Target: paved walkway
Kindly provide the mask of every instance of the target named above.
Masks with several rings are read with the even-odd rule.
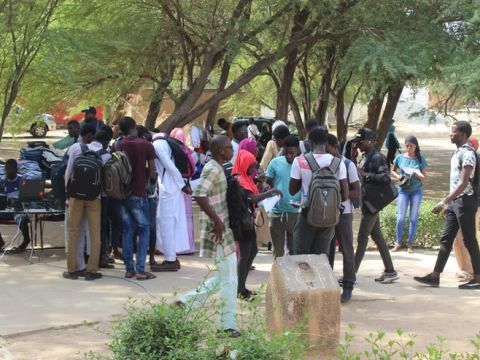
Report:
[[[18,359],[70,359],[81,358],[82,353],[91,349],[102,349],[107,337],[90,328],[81,325],[85,322],[100,323],[107,328],[112,315],[123,312],[123,306],[129,298],[144,299],[165,297],[173,299],[173,293],[180,293],[194,287],[207,274],[209,262],[195,256],[181,257],[182,269],[179,273],[161,273],[155,280],[143,282],[123,280],[123,265],[118,265],[117,269],[104,271],[105,278],[94,282],[64,280],[61,275],[66,263],[60,251],[49,251],[40,258],[34,257],[30,265],[19,255],[9,256],[6,263],[0,263],[0,335],[9,351]],[[342,307],[342,331],[351,323],[355,325],[356,347],[360,347],[362,340],[368,333],[380,330],[393,334],[398,328],[417,335],[418,350],[435,341],[437,336],[443,336],[448,339],[446,347],[453,350],[467,350],[471,348],[468,340],[480,331],[480,291],[459,291],[454,276],[456,262],[452,257],[446,269],[445,276],[439,289],[425,288],[414,283],[412,276],[430,271],[436,258],[433,251],[418,251],[414,254],[394,253],[393,258],[401,277],[397,283],[389,285],[376,284],[373,280],[382,267],[378,251],[369,251],[366,256],[359,273],[358,283],[351,302]],[[250,287],[255,288],[267,281],[271,262],[271,254],[261,254],[255,261],[256,269],[249,278]],[[341,256],[335,264],[341,268]],[[52,341],[57,336],[59,341]]]

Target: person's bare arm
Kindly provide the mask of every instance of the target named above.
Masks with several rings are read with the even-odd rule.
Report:
[[[341,192],[341,200],[344,201],[348,200],[349,198],[349,194],[348,183],[347,179],[343,179],[338,182],[340,182]]]
[[[298,193],[301,189],[301,180],[299,179],[290,178],[289,187],[289,192],[292,196]]]
[[[360,196],[361,188],[360,181],[356,181],[350,184],[352,189],[349,189],[349,197],[350,199],[359,197]]]
[[[197,197],[193,197],[197,203],[202,211],[204,211],[207,215],[214,223],[213,232],[215,236],[215,242],[220,244],[223,240],[223,233],[225,230],[225,226],[222,220],[218,217],[217,213],[213,210],[209,203],[208,197]]]
[[[398,168],[395,164],[392,169],[390,174],[392,175],[390,176],[396,180],[400,180],[402,176],[402,175],[397,173]]]
[[[257,203],[263,201],[264,199],[272,197],[276,195],[283,196],[282,192],[279,190],[275,189],[271,189],[267,191],[260,194],[253,195],[249,196],[249,201],[252,203]]]
[[[454,200],[464,191],[468,184],[473,170],[473,166],[467,165],[462,168],[461,174],[461,180],[457,187],[450,193],[445,197],[445,199],[437,204],[432,211],[435,213],[438,213],[444,209],[446,205],[450,203]]]
[[[147,160],[147,168],[149,177],[151,180],[155,180],[157,176],[155,169],[155,167],[154,160]]]

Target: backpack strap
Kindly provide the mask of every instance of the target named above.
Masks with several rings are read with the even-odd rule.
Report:
[[[336,174],[341,164],[341,159],[334,157],[329,167],[331,171],[335,174]]]
[[[304,157],[313,173],[319,170],[320,168],[315,158],[314,157],[313,153],[308,153],[304,155]]]
[[[351,181],[350,183],[349,172],[349,168],[350,164],[352,161],[347,158],[346,159],[345,157],[344,162],[346,168],[347,176],[347,181],[350,187]]]
[[[95,152],[100,158],[102,155],[109,153],[104,149],[103,148]]]
[[[80,144],[81,149],[81,153],[84,153],[89,151],[89,149],[87,145],[85,144]]]

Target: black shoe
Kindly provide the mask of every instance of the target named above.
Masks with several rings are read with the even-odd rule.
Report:
[[[473,279],[468,282],[463,284],[461,284],[457,287],[460,289],[473,290],[480,289],[480,282],[474,279]]]
[[[218,330],[217,332],[217,336],[220,337],[224,337],[237,338],[241,336],[241,334],[238,330],[234,329],[225,329],[223,330]]]
[[[96,280],[102,278],[102,274],[98,272],[94,273],[90,272],[87,272],[85,276],[85,280],[90,281]]]
[[[115,266],[111,264],[107,261],[105,262],[103,262],[99,263],[99,268],[112,269],[116,268],[115,267]]]
[[[423,284],[428,285],[432,287],[438,288],[439,287],[440,279],[437,277],[433,277],[432,274],[427,274],[426,276],[420,277],[414,277],[414,280]]]
[[[153,272],[176,272],[178,271],[180,267],[180,262],[179,264],[178,260],[170,262],[165,260],[160,264],[150,266],[150,270]]]
[[[245,291],[239,292],[237,293],[237,297],[245,301],[252,301],[257,294],[256,292],[253,292],[247,289],[243,290]]]
[[[63,273],[63,278],[73,280],[77,280],[78,278],[78,273],[76,272],[70,272],[66,271],[64,272]]]
[[[347,288],[347,289],[344,288],[342,293],[341,296],[341,303],[345,303],[349,301],[350,301],[352,294],[352,289]]]

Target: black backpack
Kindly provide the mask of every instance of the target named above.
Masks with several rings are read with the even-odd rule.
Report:
[[[227,200],[229,216],[229,224],[236,241],[241,240],[242,234],[246,231],[254,231],[255,226],[253,218],[253,215],[243,189],[235,176],[229,175],[227,178]]]
[[[167,135],[163,136],[154,140],[155,141],[163,140],[167,142],[171,149],[172,154],[172,158],[174,162],[176,167],[180,172],[184,178],[190,178],[196,173],[196,169],[195,165],[191,162],[189,157],[187,154],[190,150],[183,143],[178,140]]]
[[[65,181],[64,177],[66,170],[68,162],[68,157],[67,152],[61,162],[57,162],[51,165],[50,169],[50,173],[52,189],[52,193],[55,199],[56,203],[56,208],[63,209],[65,205],[66,195]]]
[[[81,144],[81,154],[75,159],[72,172],[68,184],[68,196],[78,199],[91,201],[97,198],[100,194],[102,187],[102,176],[103,164],[100,156],[107,152],[103,149],[96,151],[91,151],[86,144]]]

